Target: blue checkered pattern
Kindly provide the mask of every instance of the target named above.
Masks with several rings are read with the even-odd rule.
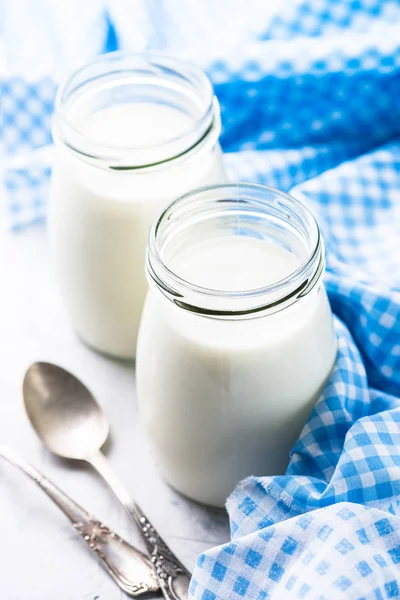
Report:
[[[148,47],[167,50],[200,63],[209,72],[221,103],[224,128],[222,139],[232,180],[258,181],[290,192],[311,207],[319,222],[327,248],[327,288],[334,313],[339,346],[335,369],[291,454],[286,476],[249,478],[239,485],[227,503],[231,525],[231,542],[199,556],[191,585],[190,597],[199,600],[333,599],[380,600],[400,597],[400,102],[400,4],[389,0],[289,0],[283,3],[257,1],[225,0],[214,2],[173,0],[122,0],[108,4],[104,47],[138,50]],[[18,77],[2,81],[0,128],[12,227],[17,229],[44,219],[49,166],[45,154],[9,160],[50,142],[49,121],[55,89],[54,76],[34,80]],[[226,13],[236,17],[227,22]]]
[[[282,163],[274,163],[274,151],[253,154],[231,155],[231,169],[251,173],[251,164],[262,181],[277,185],[283,173],[280,165],[291,160],[293,181],[305,180],[291,189],[291,193],[309,206],[317,217],[326,243],[327,255],[327,287],[334,313],[339,345],[336,366],[322,397],[314,408],[298,441],[292,450],[290,464],[285,476],[250,478],[241,483],[228,501],[233,542],[200,555],[193,578],[191,592],[193,598],[212,600],[243,597],[251,599],[375,599],[400,598],[400,190],[400,142],[396,141],[341,164],[307,180],[303,151],[285,151]],[[262,164],[270,164],[268,175]]]
[[[164,50],[200,64],[210,75],[220,102],[223,122],[222,144],[225,152],[243,152],[243,165],[237,170],[248,178],[266,180],[286,190],[329,169],[342,162],[390,141],[400,134],[399,102],[400,92],[400,45],[399,38],[400,6],[397,0],[288,0],[284,2],[250,0],[251,8],[241,0],[190,0],[122,0],[118,2],[86,0],[84,14],[80,0],[69,0],[61,11],[58,3],[36,0],[34,12],[30,0],[18,0],[9,10],[10,15],[0,27],[9,48],[10,64],[4,76],[0,73],[0,151],[7,181],[11,225],[16,229],[45,219],[46,181],[30,193],[30,167],[20,168],[16,176],[10,156],[24,156],[37,147],[50,143],[50,120],[57,80],[68,70],[87,60],[97,51],[119,49],[138,51],[148,48]],[[31,38],[42,42],[43,51],[39,58],[28,43]],[[53,13],[44,21],[37,18],[41,4],[46,13]],[[54,40],[53,54],[48,50],[46,39]],[[46,36],[47,22],[57,29]],[[79,61],[76,53],[66,50],[76,45],[79,49]]]
[[[327,288],[335,315],[339,346],[336,366],[322,397],[314,408],[302,433],[291,454],[291,461],[285,476],[250,478],[240,484],[228,502],[231,525],[232,543],[212,550],[199,557],[192,584],[191,597],[206,600],[282,598],[330,599],[334,598],[381,599],[400,597],[400,191],[400,142],[392,142],[359,158],[348,161],[294,187],[290,192],[311,207],[319,222],[327,247]],[[298,152],[289,156],[296,166],[293,175],[302,179],[304,164]],[[250,157],[243,163],[239,155],[233,156],[231,166],[250,170]],[[255,173],[262,170],[262,163],[268,161],[267,153],[257,154]],[[277,183],[282,174],[280,168],[270,169],[271,183]]]
[[[400,557],[400,540],[397,517],[374,508],[368,508],[348,502],[344,502],[303,515],[298,514],[276,525],[260,522],[260,531],[242,536],[233,535],[233,542],[199,557],[196,570],[207,576],[206,590],[195,577],[191,584],[191,596],[205,600],[250,598],[260,600],[275,598],[281,600],[290,598],[320,600],[344,599],[369,600],[396,598],[400,595],[399,571]],[[258,493],[260,498],[267,493],[263,490]]]

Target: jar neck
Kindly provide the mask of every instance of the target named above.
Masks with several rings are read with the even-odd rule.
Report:
[[[183,159],[207,145],[216,145],[221,127],[219,106],[210,82],[204,73],[195,66],[161,55],[150,52],[138,55],[117,52],[101,56],[73,74],[58,92],[53,123],[53,136],[56,142],[62,144],[80,159],[100,168],[119,170],[149,169]],[[103,139],[96,130],[96,136],[86,126],[93,116],[106,110],[132,110],[132,116],[136,108],[148,110],[143,119],[139,116],[142,138],[137,136],[135,129],[121,142],[121,131],[128,130],[130,115],[126,115],[126,123],[119,121],[120,131],[109,131]],[[143,138],[143,128],[146,132],[147,125],[152,134],[149,139]],[[161,126],[166,120],[170,122],[167,134]],[[154,115],[158,113],[159,122],[154,123]],[[104,112],[103,120],[109,118],[109,113]]]
[[[200,189],[186,195],[172,203],[155,222],[150,233],[146,264],[147,275],[150,285],[176,306],[187,311],[206,317],[226,320],[255,318],[281,311],[309,295],[311,291],[320,285],[325,269],[324,247],[317,223],[308,209],[302,204],[288,195],[268,187],[249,184],[226,185]],[[237,238],[247,237],[268,242],[299,256],[299,266],[291,273],[273,283],[254,289],[244,289],[228,291],[203,287],[196,283],[196,273],[191,277],[194,281],[188,281],[180,276],[174,266],[176,257],[201,236],[207,236],[210,241],[228,237]]]

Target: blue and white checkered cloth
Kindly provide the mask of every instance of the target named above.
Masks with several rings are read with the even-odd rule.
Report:
[[[339,346],[336,366],[322,397],[314,408],[302,433],[291,454],[291,461],[286,476],[250,478],[240,484],[228,502],[232,542],[204,553],[198,560],[191,588],[192,597],[203,600],[252,599],[288,599],[327,600],[343,598],[377,600],[400,597],[400,143],[394,142],[357,159],[349,161],[293,188],[291,193],[310,205],[316,215],[326,241],[328,266],[326,284],[335,315]]]
[[[0,134],[11,224],[15,230],[44,219],[49,166],[40,153],[25,163],[23,158],[9,160],[50,142],[49,121],[56,83],[62,71],[76,66],[77,52],[65,51],[75,41],[82,61],[105,48],[139,50],[149,47],[163,49],[198,62],[209,72],[220,100],[224,125],[222,141],[232,179],[258,181],[288,191],[309,205],[318,219],[327,247],[327,288],[335,316],[339,347],[335,371],[295,445],[286,476],[250,478],[241,483],[228,501],[232,541],[198,557],[189,595],[198,600],[329,600],[333,599],[380,600],[400,597],[400,4],[393,0],[288,0],[284,2],[252,0],[220,0],[216,2],[173,0],[122,0],[103,4],[97,0],[85,2],[84,19],[75,19],[83,4],[77,0],[68,0],[63,17],[53,18],[53,37],[62,41],[42,68],[28,69],[31,38],[14,27],[30,0],[13,0],[13,35],[8,35],[12,69],[1,75]],[[42,19],[30,26],[44,27]],[[45,35],[40,47],[47,48]],[[18,41],[23,51],[14,50]]]

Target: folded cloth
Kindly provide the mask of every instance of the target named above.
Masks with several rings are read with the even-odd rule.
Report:
[[[221,141],[225,152],[246,152],[242,161],[255,167],[234,175],[234,179],[259,179],[286,190],[352,157],[361,154],[400,136],[399,97],[400,40],[399,36],[400,6],[397,0],[314,0],[288,0],[284,3],[264,0],[217,0],[190,0],[121,0],[117,3],[87,0],[82,18],[80,0],[72,0],[60,11],[56,2],[36,0],[33,18],[31,0],[15,0],[4,24],[0,15],[0,49],[3,36],[6,46],[7,69],[2,72],[0,60],[0,150],[8,195],[8,211],[11,225],[15,230],[45,220],[46,172],[43,164],[42,180],[38,181],[37,162],[25,165],[18,159],[18,169],[10,158],[28,154],[31,150],[51,142],[50,123],[56,84],[67,70],[77,66],[76,42],[83,63],[102,48],[141,51],[146,48],[161,50],[198,63],[208,72],[220,101],[223,125]],[[34,39],[41,40],[40,50],[46,57],[35,55]],[[54,53],[49,52],[53,41]],[[37,17],[46,13],[47,19]]]
[[[290,464],[285,476],[250,478],[240,484],[228,501],[232,542],[199,556],[191,587],[191,597],[203,600],[224,600],[243,597],[250,599],[332,599],[341,598],[381,600],[400,596],[400,142],[394,142],[369,154],[343,164],[293,188],[292,194],[308,204],[317,216],[326,244],[327,254],[327,287],[335,317],[339,344],[336,365],[325,391],[313,410],[299,439],[292,451]]]

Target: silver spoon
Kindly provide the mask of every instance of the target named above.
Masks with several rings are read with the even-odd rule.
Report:
[[[34,481],[60,509],[69,519],[76,530],[92,552],[96,554],[105,569],[120,587],[129,595],[135,597],[157,591],[159,587],[151,562],[140,552],[117,535],[100,521],[91,515],[76,503],[42,474],[19,456],[10,448],[6,446],[0,446],[0,456],[19,469]]]
[[[104,413],[90,392],[77,378],[67,371],[50,363],[39,362],[31,365],[24,378],[23,387],[24,402],[29,419],[42,442],[50,451],[62,457],[86,461],[93,466],[104,479],[117,497],[137,527],[143,539],[154,566],[160,587],[166,600],[187,600],[190,581],[190,575],[159,535],[140,508],[130,497],[124,485],[112,470],[104,454],[100,450],[109,435],[109,425]]]

